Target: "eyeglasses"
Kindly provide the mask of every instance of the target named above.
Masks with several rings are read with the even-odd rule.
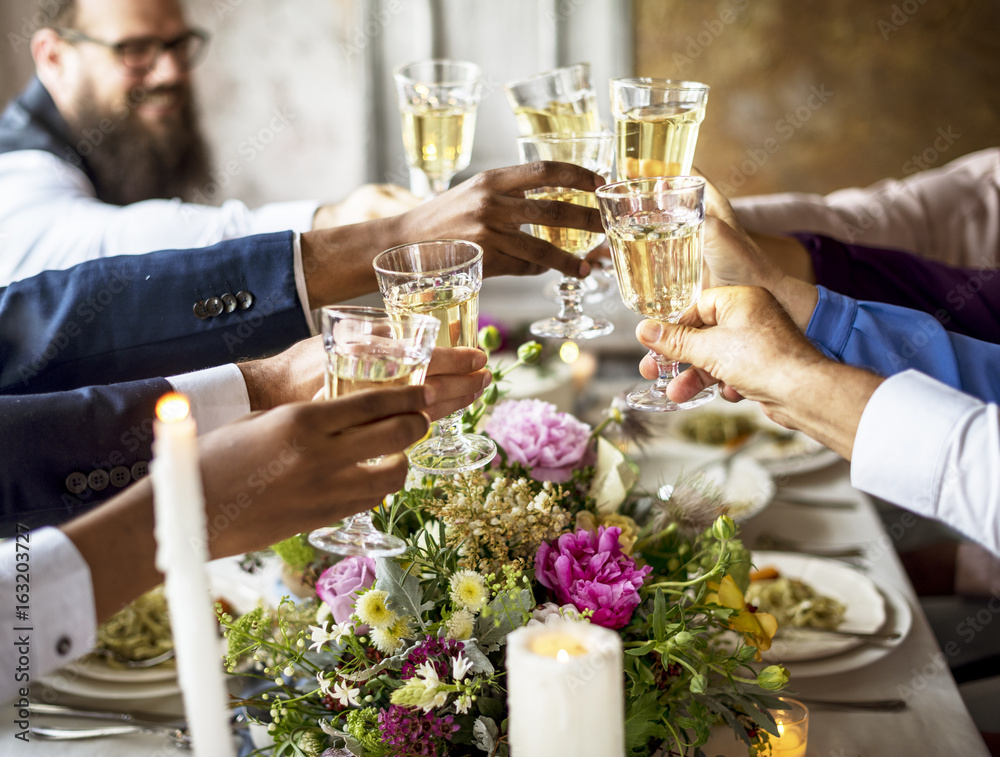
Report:
[[[134,73],[147,73],[153,69],[164,52],[169,52],[183,69],[188,70],[196,66],[201,60],[205,52],[210,37],[206,31],[198,29],[190,29],[173,39],[165,41],[154,37],[144,37],[128,39],[113,43],[93,38],[75,29],[55,29],[56,33],[65,40],[71,42],[88,42],[108,48],[116,54],[124,67]]]

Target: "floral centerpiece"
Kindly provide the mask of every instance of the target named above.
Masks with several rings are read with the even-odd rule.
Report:
[[[695,480],[678,481],[668,500],[633,490],[636,467],[604,436],[633,422],[616,408],[597,429],[536,400],[500,401],[487,419],[484,408],[498,401],[494,390],[468,419],[491,435],[501,451],[493,467],[461,476],[421,478],[387,500],[376,519],[381,528],[408,541],[407,553],[394,559],[346,558],[321,572],[315,582],[316,598],[298,604],[285,599],[275,611],[260,608],[236,620],[224,613],[230,671],[261,677],[270,687],[246,702],[264,713],[274,756],[507,755],[504,637],[519,626],[570,616],[620,632],[625,652],[626,748],[632,755],[697,753],[715,722],[724,721],[756,752],[766,753],[767,731],[776,732],[768,708],[778,705],[771,692],[787,684],[787,671],[758,662],[777,628],[773,618],[744,603],[750,561],[721,499]],[[531,350],[522,348],[519,363],[531,359]]]

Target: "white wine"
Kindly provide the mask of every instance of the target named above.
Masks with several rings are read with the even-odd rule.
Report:
[[[343,397],[366,389],[418,385],[423,383],[429,363],[429,354],[415,347],[408,347],[386,340],[381,343],[377,342],[337,345],[335,349],[327,351],[327,369],[325,373],[325,397],[330,398]]]
[[[601,234],[578,229],[546,226],[531,224],[531,232],[534,236],[549,242],[575,256],[582,257],[600,243]],[[535,199],[559,201],[597,209],[597,201],[595,193],[566,188],[548,188],[541,190],[526,191],[526,196]]]
[[[478,288],[468,285],[450,283],[442,286],[435,286],[424,283],[416,283],[394,288],[389,296],[385,298],[387,310],[391,313],[417,313],[436,317],[441,323],[437,339],[437,346],[448,347],[476,347],[478,342]]]
[[[474,110],[451,106],[437,108],[421,105],[411,110],[405,110],[402,115],[402,137],[409,165],[421,170],[430,178],[448,180],[469,165],[475,128],[476,115]]]
[[[627,112],[623,117],[616,119],[616,151],[619,180],[644,177],[690,175],[700,125],[705,115],[705,109],[673,105],[663,105],[656,109],[645,108]]]
[[[702,286],[704,220],[692,213],[687,217],[677,214],[671,217],[642,211],[631,216],[618,219],[608,235],[623,300],[627,307],[641,315],[665,321],[675,321],[698,299]]]
[[[600,121],[596,98],[592,93],[583,93],[579,99],[569,102],[551,101],[543,110],[526,106],[515,108],[514,112],[520,136],[531,136],[552,133],[562,134],[575,133],[597,132],[601,130]]]

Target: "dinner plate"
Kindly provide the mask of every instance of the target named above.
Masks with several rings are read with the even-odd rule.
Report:
[[[753,551],[752,555],[753,565],[759,569],[769,566],[776,568],[782,577],[801,580],[810,586],[815,593],[830,597],[845,605],[845,615],[837,630],[871,633],[882,627],[886,619],[885,601],[881,592],[869,577],[842,562],[805,555],[780,552]],[[813,660],[840,654],[861,645],[863,641],[859,639],[805,632],[799,635],[782,638],[782,634],[795,634],[790,628],[776,637],[770,649],[761,654],[767,661],[785,663]]]
[[[181,691],[176,676],[169,680],[162,681],[130,682],[98,680],[75,673],[69,666],[39,680],[43,685],[62,693],[93,700],[139,700],[165,697],[175,695]]]
[[[65,666],[65,670],[93,680],[129,684],[168,681],[176,678],[177,673],[173,660],[151,668],[137,668],[133,669],[116,667],[108,663],[105,659],[95,655],[88,655]]]
[[[749,401],[730,403],[720,398],[696,408],[677,413],[665,414],[660,422],[662,433],[655,444],[669,453],[708,458],[726,454],[723,445],[695,442],[685,435],[684,430],[689,424],[713,417],[725,417],[747,429],[773,432],[790,438],[758,441],[738,456],[754,459],[775,476],[788,476],[821,469],[841,460],[839,455],[801,432],[789,431],[765,416],[758,403]]]

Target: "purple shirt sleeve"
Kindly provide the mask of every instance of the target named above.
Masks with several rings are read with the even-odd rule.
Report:
[[[857,300],[881,302],[918,310],[934,316],[948,331],[995,343],[1000,342],[1000,277],[995,270],[953,267],[898,250],[873,248],[844,243],[823,235],[796,233],[791,235],[803,244],[810,255],[818,284]]]

